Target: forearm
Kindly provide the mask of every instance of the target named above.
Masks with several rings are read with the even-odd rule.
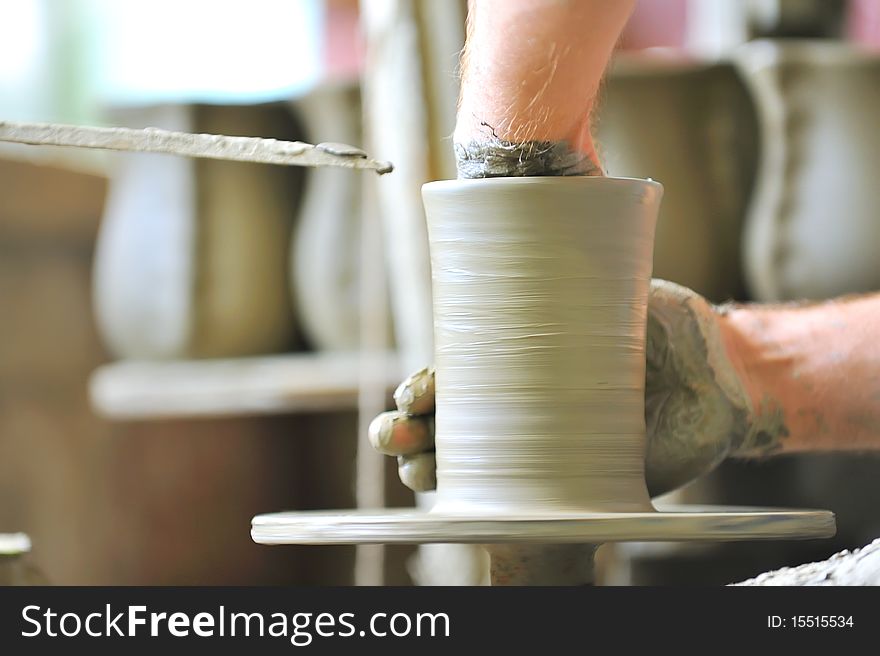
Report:
[[[720,320],[729,354],[745,385],[754,418],[750,434],[742,444],[734,447],[734,455],[754,456],[790,452],[880,449],[880,293],[816,304],[797,306],[745,306],[728,310]]]
[[[590,117],[599,85],[613,48],[634,5],[634,0],[469,0],[467,43],[462,58],[462,87],[454,139],[460,177],[481,177],[507,175],[571,175],[602,174],[590,132]]]

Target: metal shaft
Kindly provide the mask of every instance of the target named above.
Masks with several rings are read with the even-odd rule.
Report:
[[[594,582],[594,554],[598,545],[587,544],[524,545],[518,544],[497,544],[484,546],[490,555],[490,578],[492,586],[567,586],[590,585]]]

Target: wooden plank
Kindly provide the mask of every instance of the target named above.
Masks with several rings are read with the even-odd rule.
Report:
[[[385,382],[390,393],[403,377],[403,370],[396,355],[391,353],[364,354],[352,352],[346,353],[294,354],[241,359],[153,362],[133,361],[110,364],[96,370],[89,381],[92,405],[99,414],[112,419],[155,419],[232,416],[354,409],[358,407],[359,384],[366,369]]]
[[[153,128],[135,129],[116,127],[79,126],[43,123],[22,123],[10,121],[0,121],[0,141],[26,144],[169,154],[191,157],[299,166],[331,166],[355,169],[369,169],[381,174],[392,172],[393,167],[390,163],[370,159],[359,148],[345,144],[323,143],[316,145],[265,138],[186,133]]]

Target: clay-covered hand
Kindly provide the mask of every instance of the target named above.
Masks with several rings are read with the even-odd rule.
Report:
[[[715,307],[690,289],[663,280],[652,280],[648,307],[646,390],[646,422],[647,430],[646,479],[651,496],[671,491],[707,473],[729,455],[749,452],[755,433],[753,412],[730,345],[724,334],[723,309]],[[380,452],[398,457],[400,479],[414,491],[427,491],[436,487],[436,464],[434,454],[434,369],[429,367],[412,374],[399,386],[394,395],[397,410],[376,416],[369,429],[371,443]]]

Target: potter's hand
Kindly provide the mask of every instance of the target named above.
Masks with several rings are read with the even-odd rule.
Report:
[[[649,297],[646,354],[646,401],[645,414],[647,434],[646,479],[652,497],[676,489],[712,470],[726,457],[744,449],[744,445],[751,442],[755,421],[744,385],[724,337],[723,310],[712,306],[700,295],[683,286],[657,279],[652,281]]]
[[[646,478],[652,496],[675,489],[710,471],[730,454],[748,451],[755,439],[753,415],[741,380],[724,341],[723,312],[689,289],[661,280],[653,280],[649,297],[646,384],[646,417],[647,433]],[[432,490],[436,485],[435,460],[433,450],[434,372],[432,367],[412,374],[394,393],[397,411],[382,413],[371,424],[369,433],[372,444],[380,452],[398,457],[400,479],[414,491]]]
[[[393,395],[398,411],[385,412],[377,416],[368,427],[369,438],[373,447],[383,454],[397,456],[400,480],[408,487],[417,492],[432,490],[436,487],[436,463],[434,453],[434,367],[428,367],[415,372],[402,382]]]

